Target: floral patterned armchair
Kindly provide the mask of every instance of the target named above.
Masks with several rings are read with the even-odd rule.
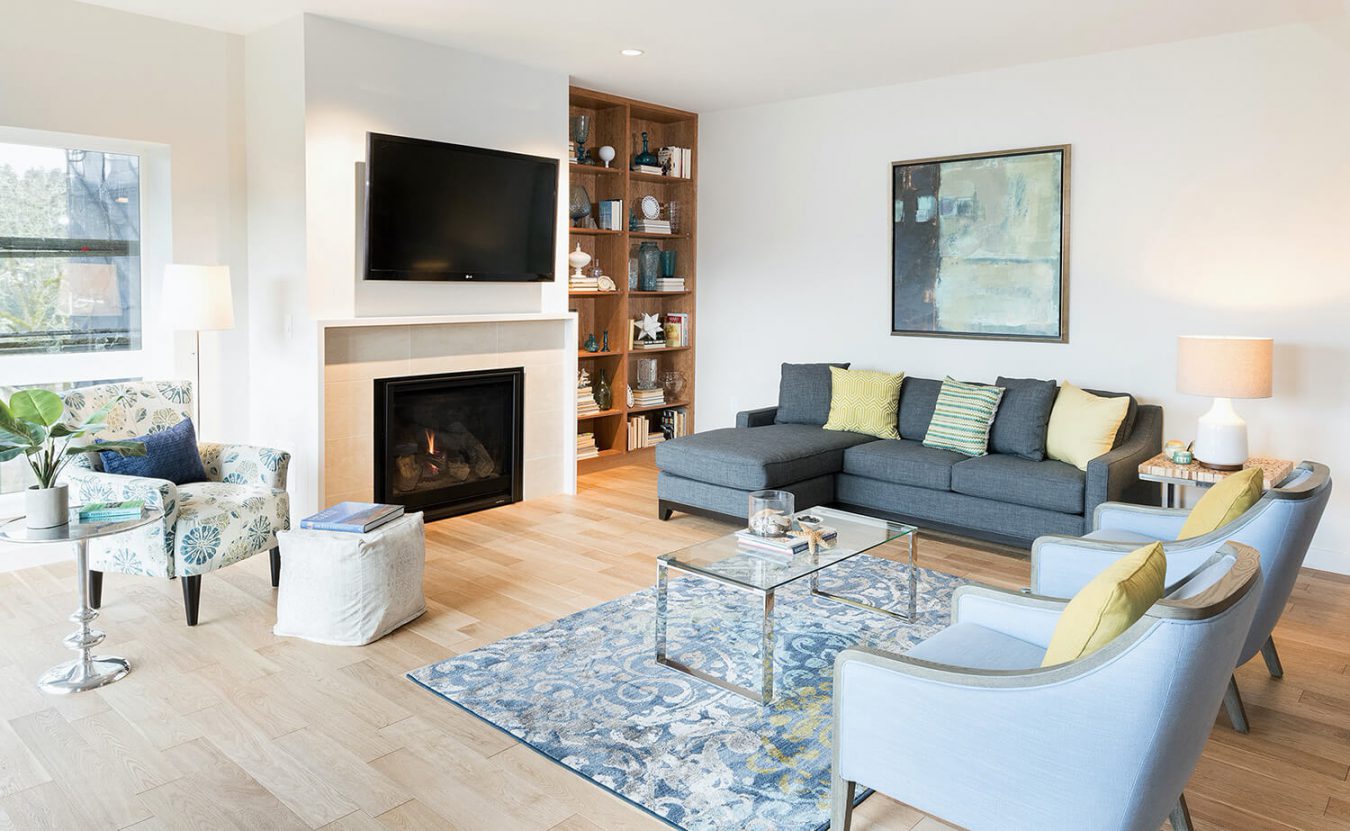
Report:
[[[197,625],[201,576],[264,551],[270,552],[273,587],[279,584],[280,562],[275,533],[290,528],[289,497],[285,490],[290,453],[269,448],[200,442],[199,449],[208,481],[179,485],[167,480],[119,475],[103,472],[95,453],[74,460],[64,475],[77,503],[138,499],[163,516],[159,522],[117,536],[90,540],[89,550],[91,573],[90,598],[95,609],[100,605],[103,571],[181,579],[188,626]],[[93,438],[131,438],[168,429],[192,415],[190,382],[131,382],[79,388],[63,394],[70,420],[78,422],[108,401],[122,396],[123,402],[108,413],[106,428]]]

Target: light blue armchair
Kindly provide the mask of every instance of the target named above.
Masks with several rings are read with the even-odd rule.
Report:
[[[1249,547],[1229,542],[1203,567],[1110,644],[1076,661],[1045,668],[1039,666],[1065,601],[976,586],[961,587],[953,597],[953,624],[902,656],[861,648],[845,649],[835,662],[832,831],[849,830],[856,785],[866,786],[968,829],[1092,829],[1096,831],[1156,831],[1170,814],[1175,831],[1191,828],[1182,792],[1205,745],[1225,684],[1256,610],[1261,576],[1257,553]]]
[[[1238,541],[1258,550],[1265,581],[1254,622],[1235,666],[1241,666],[1261,651],[1272,677],[1282,677],[1283,671],[1271,634],[1286,605],[1331,492],[1332,482],[1327,466],[1306,460],[1283,482],[1266,492],[1254,506],[1229,524],[1209,534],[1181,540],[1176,539],[1189,511],[1116,503],[1102,503],[1094,513],[1093,531],[1084,537],[1044,536],[1033,544],[1031,590],[1034,594],[1069,598],[1112,561],[1148,542],[1163,541],[1168,564],[1167,585],[1186,578],[1226,542]],[[1248,722],[1235,679],[1231,679],[1224,703],[1234,729],[1248,733]]]
[[[271,553],[272,586],[278,586],[280,562],[275,533],[290,528],[289,499],[285,489],[290,453],[269,448],[199,442],[199,450],[208,481],[178,485],[167,480],[117,475],[100,470],[96,454],[75,459],[64,474],[75,503],[138,499],[161,516],[158,522],[131,532],[90,541],[90,600],[95,609],[100,606],[104,571],[164,578],[179,578],[182,585],[187,625],[197,625],[202,575],[267,550]],[[130,438],[168,429],[191,415],[191,385],[185,382],[134,382],[77,388],[63,395],[71,420],[77,423],[112,399],[123,400],[107,414],[106,428],[93,438]]]

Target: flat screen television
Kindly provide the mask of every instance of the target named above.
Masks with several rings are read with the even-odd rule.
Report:
[[[365,280],[420,281],[554,281],[559,162],[555,159],[369,132],[367,143],[365,210]]]

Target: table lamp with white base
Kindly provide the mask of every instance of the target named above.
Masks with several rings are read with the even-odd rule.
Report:
[[[1181,336],[1178,341],[1177,388],[1179,392],[1214,397],[1213,407],[1199,419],[1192,455],[1201,466],[1219,470],[1240,470],[1248,459],[1247,426],[1232,405],[1232,398],[1267,398],[1272,396],[1272,368],[1273,340],[1269,338],[1202,336]]]
[[[161,295],[164,312],[173,328],[178,331],[193,331],[196,336],[195,345],[196,377],[197,433],[201,433],[202,394],[201,385],[201,330],[231,330],[234,325],[233,307],[229,267],[179,264],[166,265]]]

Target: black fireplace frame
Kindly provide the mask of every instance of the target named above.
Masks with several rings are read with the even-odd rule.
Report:
[[[448,383],[453,386],[468,386],[488,381],[509,380],[511,392],[512,432],[513,438],[510,459],[510,494],[505,496],[496,493],[450,503],[410,506],[409,510],[421,510],[427,520],[442,519],[521,501],[523,488],[524,402],[524,367],[380,378],[374,380],[374,490],[376,502],[392,502],[390,476],[392,459],[389,455],[387,428],[392,415],[393,393],[435,388],[443,391]]]

